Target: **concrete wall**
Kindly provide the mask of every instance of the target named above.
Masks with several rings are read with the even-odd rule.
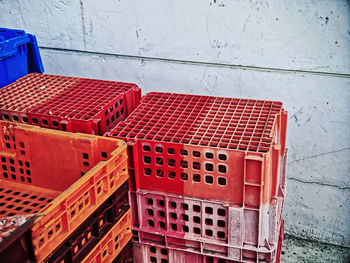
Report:
[[[286,231],[293,235],[342,245],[350,247],[350,36],[350,2],[343,0],[269,0],[263,1],[241,0],[190,0],[186,1],[168,0],[157,1],[129,0],[107,0],[103,1],[83,0],[16,0],[0,0],[0,26],[14,28],[22,28],[37,35],[47,73],[135,82],[143,89],[143,93],[151,91],[163,91],[222,96],[282,100],[289,112],[288,135],[289,159],[288,167],[287,196],[285,209]]]

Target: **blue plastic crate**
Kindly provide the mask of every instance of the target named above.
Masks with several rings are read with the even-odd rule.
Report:
[[[13,82],[19,78],[29,73],[33,73],[35,72],[40,73],[44,72],[44,70],[36,39],[37,38],[33,35],[25,33],[25,31],[12,29],[0,28],[0,88],[7,85]]]

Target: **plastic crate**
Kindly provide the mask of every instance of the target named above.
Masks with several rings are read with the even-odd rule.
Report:
[[[123,249],[130,241],[132,237],[131,228],[131,215],[129,211],[128,213],[123,216],[119,223],[114,225],[112,229],[107,233],[93,249],[81,262],[86,263],[95,262],[93,263],[109,262],[113,261],[120,253]]]
[[[237,255],[231,254],[229,250],[221,250],[220,254],[214,251],[218,247],[203,245],[199,248],[192,247],[193,244],[187,243],[188,247],[184,246],[177,246],[170,243],[171,247],[163,244],[160,242],[153,242],[147,239],[146,242],[133,242],[133,257],[135,263],[147,263],[151,262],[156,263],[185,263],[189,262],[194,263],[234,263],[238,262],[247,263],[280,263],[280,250],[278,248],[270,252],[262,251],[258,253],[242,249],[241,253],[242,257],[238,260],[234,259]],[[281,230],[279,237],[280,241],[277,243],[282,244],[283,236],[283,230],[284,222],[282,219]]]
[[[129,147],[129,157],[130,189],[134,191],[139,189],[156,191],[191,197],[227,201],[235,204],[253,208],[259,208],[261,204],[269,203],[277,193],[279,163],[285,149],[285,144],[287,113],[282,107],[282,103],[278,102],[210,97],[164,93],[148,93],[135,110],[125,121],[121,122],[107,135],[111,137],[127,140]]]
[[[31,124],[47,128],[65,131],[102,135],[113,127],[120,121],[125,119],[139,103],[141,92],[139,88],[134,84],[118,82],[50,75],[44,74],[30,74],[0,90],[0,119],[5,120]]]
[[[80,262],[97,244],[112,227],[116,223],[128,212],[130,208],[128,200],[128,184],[126,181],[122,186],[97,209],[88,219],[84,221],[74,233],[54,252],[44,261],[48,263]]]
[[[0,218],[0,262],[23,262],[27,261],[31,259],[29,251],[32,249],[31,242],[30,229],[33,224],[36,217],[35,215],[26,215],[24,216],[13,216],[4,218]]]
[[[0,28],[0,88],[8,84],[13,82],[19,78],[29,73],[33,73],[35,72],[40,73],[44,72],[44,71],[35,35],[25,33],[25,31],[12,29]]]
[[[0,171],[0,217],[28,214],[36,214],[40,216],[35,222],[32,228],[32,236],[35,255],[37,262],[44,259],[84,222],[106,199],[128,179],[126,146],[124,142],[104,137],[81,134],[75,134],[45,129],[33,126],[0,121],[0,160],[1,164]]]
[[[132,241],[128,241],[130,242],[126,245],[124,247],[119,253],[116,258],[111,262],[113,263],[132,263],[134,262],[133,255],[133,246]]]
[[[281,257],[282,247],[284,235],[284,220],[282,219],[281,227],[280,232],[278,244],[276,255],[276,261],[277,263],[281,262]]]

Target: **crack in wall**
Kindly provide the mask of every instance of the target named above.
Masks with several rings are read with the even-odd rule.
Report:
[[[86,33],[85,20],[84,11],[83,0],[80,0],[80,6],[81,16],[82,28],[82,32],[83,36],[82,34],[83,40],[84,50],[86,50]]]
[[[315,181],[308,181],[302,180],[298,178],[291,177],[287,177],[288,180],[291,180],[299,182],[306,184],[314,184],[324,186],[337,188],[341,190],[350,190],[350,186],[341,186],[325,183],[323,183]]]
[[[290,165],[297,162],[304,161],[304,160],[317,158],[317,157],[326,155],[335,153],[344,151],[349,150],[350,150],[350,147],[348,147],[340,149],[327,152],[323,153],[320,153],[315,155],[309,156],[302,158],[294,160],[290,162],[288,162],[288,165]]]

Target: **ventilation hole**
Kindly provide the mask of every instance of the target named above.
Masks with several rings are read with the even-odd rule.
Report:
[[[159,146],[157,146],[156,145],[155,150],[157,153],[162,153],[163,152],[163,148]]]
[[[150,247],[150,252],[155,253],[156,253],[156,248],[154,247]]]
[[[84,176],[85,174],[85,172],[81,172],[81,176]]]
[[[39,119],[33,118],[32,117],[32,121],[34,124],[38,124],[39,123],[38,120]]]
[[[152,151],[151,150],[151,147],[148,145],[143,145],[143,151],[148,152]]]
[[[161,179],[164,175],[164,171],[162,170],[156,170],[156,175],[157,177],[161,177]]]
[[[14,159],[10,158],[9,160],[10,164],[14,164]]]
[[[207,175],[205,177],[205,182],[209,184],[213,184],[213,176]]]
[[[25,147],[23,142],[19,142],[19,146],[22,148],[24,148]]]
[[[7,166],[6,165],[2,165],[2,168],[5,172],[7,170]]]
[[[200,212],[201,210],[199,205],[193,205],[193,211],[196,212]]]
[[[151,163],[151,157],[149,156],[144,156],[144,163],[148,163],[147,164]]]
[[[188,168],[188,162],[184,160],[181,160],[180,163],[180,167],[183,168]]]
[[[207,237],[208,236],[213,236],[213,231],[209,229],[206,229],[205,233]]]
[[[109,115],[108,114],[108,110],[105,111],[105,116]]]
[[[185,214],[182,214],[182,219],[185,221],[189,221],[189,216]]]
[[[27,161],[26,160],[25,165],[28,169],[30,167],[30,163]]]
[[[222,239],[225,239],[225,232],[221,231],[218,231],[217,234],[218,237]]]
[[[120,114],[119,115],[119,111],[117,111],[115,117],[116,115],[117,120],[118,119]]]
[[[31,171],[30,170],[26,170],[26,173],[29,177],[31,175]]]
[[[213,220],[209,218],[206,218],[205,220],[205,224],[208,225],[212,226],[213,224]]]
[[[214,158],[214,154],[209,152],[208,151],[205,155],[207,159],[213,159]]]
[[[193,151],[193,157],[200,157],[200,152],[198,151]]]
[[[172,171],[169,171],[168,174],[169,179],[175,179],[176,175],[176,172]]]
[[[177,214],[172,212],[173,213],[170,213],[171,218],[176,220],[177,218]]]
[[[226,263],[226,260],[224,259],[219,259],[219,262],[217,263]]]
[[[26,123],[28,122],[28,118],[26,117],[22,117],[22,121]]]
[[[222,186],[225,186],[226,184],[226,178],[224,177],[218,177],[218,184]]]
[[[67,129],[66,124],[61,124],[61,127],[62,131],[66,131]]]
[[[11,174],[11,178],[14,180],[16,180],[17,179],[15,174]]]
[[[87,153],[83,153],[83,159],[88,159],[88,154]]]
[[[10,143],[6,143],[6,147],[10,149],[11,148]]]
[[[175,224],[171,224],[171,229],[175,231],[177,231],[177,225]]]
[[[27,178],[27,182],[29,183],[33,183],[32,182],[31,178]]]
[[[225,209],[218,209],[218,215],[221,216],[225,216],[226,214],[226,213]]]
[[[102,159],[103,158],[107,158],[107,152],[101,152]]]
[[[200,217],[196,216],[193,217],[193,222],[196,223],[200,223]]]
[[[164,200],[158,200],[158,204],[160,207],[164,207],[165,205],[165,204]]]
[[[153,199],[149,198],[147,200],[148,205],[153,205]]]
[[[168,263],[168,260],[163,258],[162,260],[161,258],[161,263]]]
[[[209,163],[206,163],[205,166],[206,171],[213,171],[213,164]]]
[[[184,203],[182,203],[182,207],[184,210],[188,210],[189,208],[188,204]]]
[[[148,215],[153,216],[154,216],[154,211],[151,209],[147,209],[147,211]]]
[[[221,173],[226,173],[227,171],[227,169],[225,165],[219,165],[218,167],[218,171]]]
[[[112,115],[111,120],[111,122],[114,122],[115,121],[115,117],[116,116]]]
[[[43,125],[48,125],[48,121],[45,119],[43,119],[42,122]]]
[[[159,165],[163,165],[163,158],[161,157],[156,157],[156,164]]]
[[[3,118],[7,120],[9,120],[9,115],[7,114],[3,114]]]
[[[166,228],[166,226],[164,222],[159,222],[159,226],[164,229]]]
[[[194,233],[200,235],[201,231],[200,232],[200,228],[196,227],[194,227],[193,230]]]
[[[185,172],[181,172],[181,180],[186,181],[188,180],[188,174]]]
[[[193,162],[193,169],[196,170],[200,170],[201,166],[199,162]]]
[[[4,163],[6,163],[6,158],[5,157],[1,157],[1,161]]]
[[[221,227],[225,227],[226,223],[225,225],[225,221],[221,220],[218,220],[217,223],[218,226]]]
[[[162,248],[161,251],[162,256],[163,255],[167,255],[168,253],[167,249]]]
[[[183,225],[182,228],[184,232],[189,232],[189,227],[185,225]]]
[[[110,124],[110,120],[108,118],[106,121],[106,126],[109,126]]]
[[[185,156],[189,155],[188,154],[188,151],[186,150],[180,150],[180,155]]]
[[[169,159],[168,162],[168,166],[171,167],[175,167],[175,160],[173,159]]]
[[[83,162],[83,166],[88,167],[89,166],[89,162]]]
[[[214,261],[215,260],[211,257],[207,257],[207,263],[213,263]]]
[[[175,210],[177,206],[176,202],[170,202],[170,207],[174,208]]]
[[[115,110],[118,106],[118,102],[116,102],[114,106],[115,108]]]
[[[227,160],[227,155],[225,154],[219,154],[218,156],[219,160],[223,160],[223,161]]]
[[[157,263],[157,259],[155,257],[151,256],[150,259],[152,263]]]
[[[213,208],[211,207],[205,207],[205,213],[208,214],[213,214]]]
[[[158,212],[159,216],[164,218],[165,216],[165,212],[164,211],[160,211]]]
[[[149,226],[154,227],[154,221],[150,219],[147,221]]]
[[[193,181],[196,182],[200,182],[200,175],[198,174],[194,174],[193,177]]]
[[[150,175],[152,174],[152,170],[149,168],[144,168],[144,171],[145,175],[151,176]]]
[[[113,106],[110,107],[110,112],[114,111],[113,110]]]
[[[21,155],[25,155],[25,151],[21,150],[20,153]]]
[[[17,122],[18,122],[19,118],[18,116],[14,115],[12,115],[13,120]]]
[[[171,148],[168,148],[168,154],[175,154],[175,149]]]
[[[122,116],[124,112],[124,108],[123,107],[120,111],[120,113]]]
[[[5,172],[3,172],[3,174],[4,178],[8,178],[8,174]]]
[[[58,122],[56,121],[52,121],[52,125],[56,127],[58,127]]]

